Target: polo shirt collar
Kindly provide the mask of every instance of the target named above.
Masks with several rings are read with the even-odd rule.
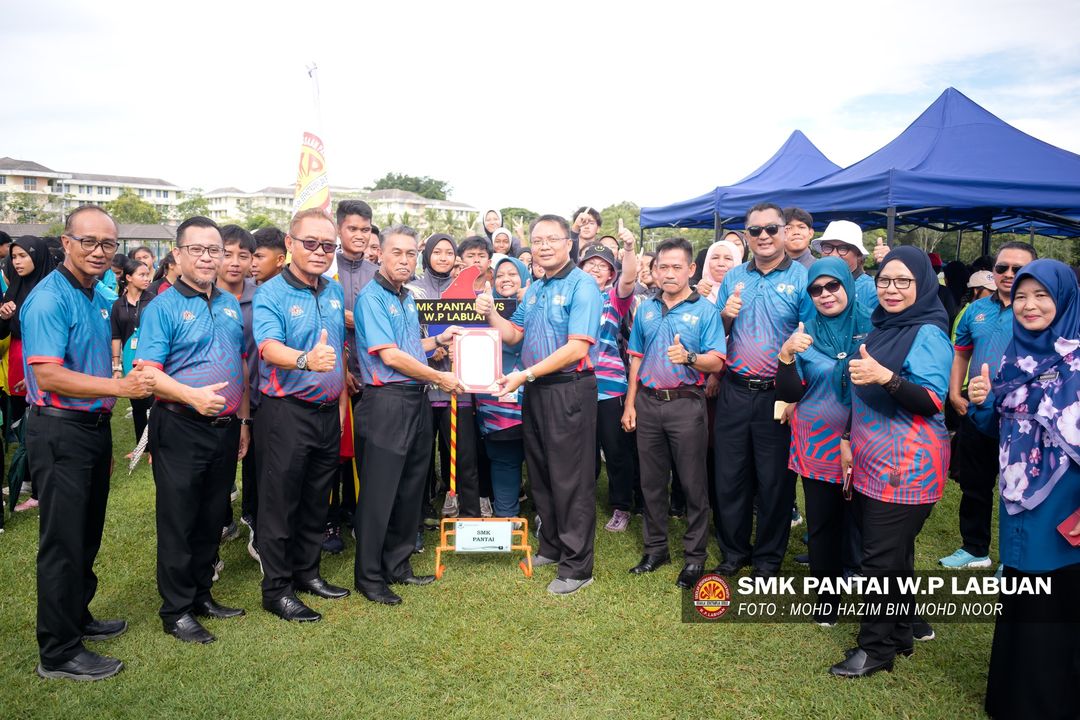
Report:
[[[93,297],[94,286],[88,288],[84,287],[65,265],[61,263],[57,268],[58,273],[59,272],[66,278],[73,288],[85,295],[91,300]]]
[[[695,303],[701,299],[701,295],[695,291],[697,290],[692,290],[692,292],[685,298],[674,306],[668,307],[668,305],[664,302],[662,293],[657,295],[654,299],[660,304],[662,310],[662,314],[666,315],[669,312],[674,310],[684,304],[689,303]]]
[[[409,291],[403,284],[400,289],[395,287],[381,272],[377,272],[374,279],[382,288],[394,295],[400,300],[403,301],[408,297]]]
[[[178,277],[177,281],[173,286],[180,294],[189,299],[197,297],[201,297],[211,303],[221,293],[216,285],[213,286],[209,298],[202,292],[185,281],[182,277]]]
[[[793,262],[790,256],[785,253],[784,259],[776,267],[768,272],[782,271],[788,269]],[[764,275],[757,266],[756,261],[756,256],[748,262],[748,271],[755,272]]]
[[[322,292],[328,286],[329,282],[324,276],[319,275],[318,286],[314,288],[301,280],[291,271],[291,263],[286,265],[282,273],[285,281],[291,286],[297,289],[301,289],[312,290],[316,295]]]
[[[566,278],[572,271],[576,267],[574,263],[570,258],[567,262],[559,271],[552,275],[545,274],[544,280],[557,280]]]

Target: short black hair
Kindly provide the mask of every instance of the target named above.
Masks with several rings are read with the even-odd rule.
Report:
[[[471,236],[464,239],[458,246],[458,256],[463,258],[466,251],[476,249],[482,249],[490,259],[493,254],[493,247],[486,237],[478,236]]]
[[[12,243],[12,239],[10,235],[4,231],[0,231],[0,246]]]
[[[372,224],[371,229],[371,235],[376,239],[381,239],[381,232],[377,225]]]
[[[97,205],[85,205],[74,209],[65,217],[64,232],[66,234],[71,232],[74,219],[79,215],[85,212],[94,211],[100,212],[110,219],[118,231],[118,225],[113,217],[103,208]]]
[[[783,210],[784,223],[789,224],[795,221],[801,222],[812,230],[813,228],[813,218],[811,214],[802,208],[794,207],[790,207]]]
[[[156,257],[155,253],[148,246],[142,245],[129,250],[127,253],[127,257],[134,259],[136,254],[141,251],[145,251],[149,253],[152,257]]]
[[[224,246],[228,246],[234,244],[239,244],[240,249],[253,254],[256,248],[256,243],[254,238],[250,232],[241,226],[234,224],[229,224],[220,228]]]
[[[341,201],[338,205],[336,211],[336,222],[339,227],[349,215],[358,215],[370,221],[373,219],[373,213],[369,204],[360,200],[351,199]]]
[[[1010,249],[1015,249],[1027,252],[1031,255],[1033,260],[1038,259],[1038,254],[1034,246],[1027,242],[1021,241],[1009,241],[1000,246],[994,256],[995,262],[1003,250]]]
[[[255,242],[255,248],[269,248],[285,254],[287,249],[285,243],[285,232],[276,227],[270,226],[261,228],[253,233],[253,238]]]
[[[212,220],[204,216],[193,216],[184,220],[177,228],[176,235],[177,245],[179,245],[186,230],[191,227],[204,228],[211,228],[217,230],[220,235],[222,229]]]
[[[746,216],[746,221],[749,222],[749,218],[753,213],[768,210],[774,210],[779,215],[782,220],[785,217],[783,209],[775,203],[771,202],[764,202],[755,205],[748,210]]]
[[[538,217],[530,223],[529,230],[530,240],[533,231],[536,225],[542,222],[554,222],[558,224],[567,238],[570,234],[570,224],[564,217],[553,214],[545,214]]]
[[[688,264],[694,263],[694,254],[692,244],[684,238],[680,237],[674,237],[663,240],[657,247],[656,258],[663,252],[673,250],[682,250],[687,255]]]
[[[600,212],[589,206],[582,206],[575,211],[572,216],[575,219],[581,214],[586,212],[596,220],[598,227],[602,227],[602,218]]]

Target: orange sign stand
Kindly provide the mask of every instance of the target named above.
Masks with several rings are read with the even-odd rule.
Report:
[[[442,552],[452,552],[456,550],[457,522],[481,523],[500,522],[511,522],[516,524],[516,529],[511,530],[512,543],[509,551],[521,551],[525,553],[524,559],[519,562],[519,566],[525,577],[532,577],[533,572],[532,559],[532,552],[528,537],[528,521],[524,518],[445,518],[441,520],[440,533],[440,543],[435,550],[435,578],[440,580],[447,567],[441,563]]]

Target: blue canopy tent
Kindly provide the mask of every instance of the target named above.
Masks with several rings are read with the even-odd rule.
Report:
[[[750,174],[731,186],[721,186],[701,196],[662,207],[643,207],[640,212],[640,227],[719,228],[726,223],[724,218],[718,214],[722,199],[733,194],[742,194],[803,185],[841,169],[829,159],[800,131],[796,129],[770,159]],[[745,210],[731,215],[741,215]]]
[[[1041,234],[1080,235],[1080,155],[1052,146],[1009,125],[956,90],[950,87],[895,139],[860,162],[806,185],[738,196],[738,207],[744,209],[757,202],[770,201],[802,207],[821,219],[852,219],[870,228],[885,225],[891,242],[897,222],[948,231],[982,228],[984,249],[988,247],[990,231],[1010,228],[1021,232],[1037,226]],[[721,197],[719,211],[725,214],[728,197]]]

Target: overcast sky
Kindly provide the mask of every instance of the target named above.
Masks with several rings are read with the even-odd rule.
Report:
[[[36,161],[56,170],[160,177],[184,187],[255,189],[294,183],[302,130],[311,127],[325,140],[331,185],[364,186],[391,170],[449,181],[453,199],[479,207],[521,206],[566,214],[581,203],[601,207],[623,200],[658,206],[737,181],[766,160],[796,127],[842,167],[858,160],[892,139],[947,87],[952,85],[1008,122],[1053,144],[1080,153],[1080,11],[1073,2],[718,2],[366,2],[338,8],[336,3],[195,1],[162,4],[128,0],[101,3],[3,0],[0,12],[0,89],[0,155]],[[321,123],[315,115],[306,64],[319,64]]]

